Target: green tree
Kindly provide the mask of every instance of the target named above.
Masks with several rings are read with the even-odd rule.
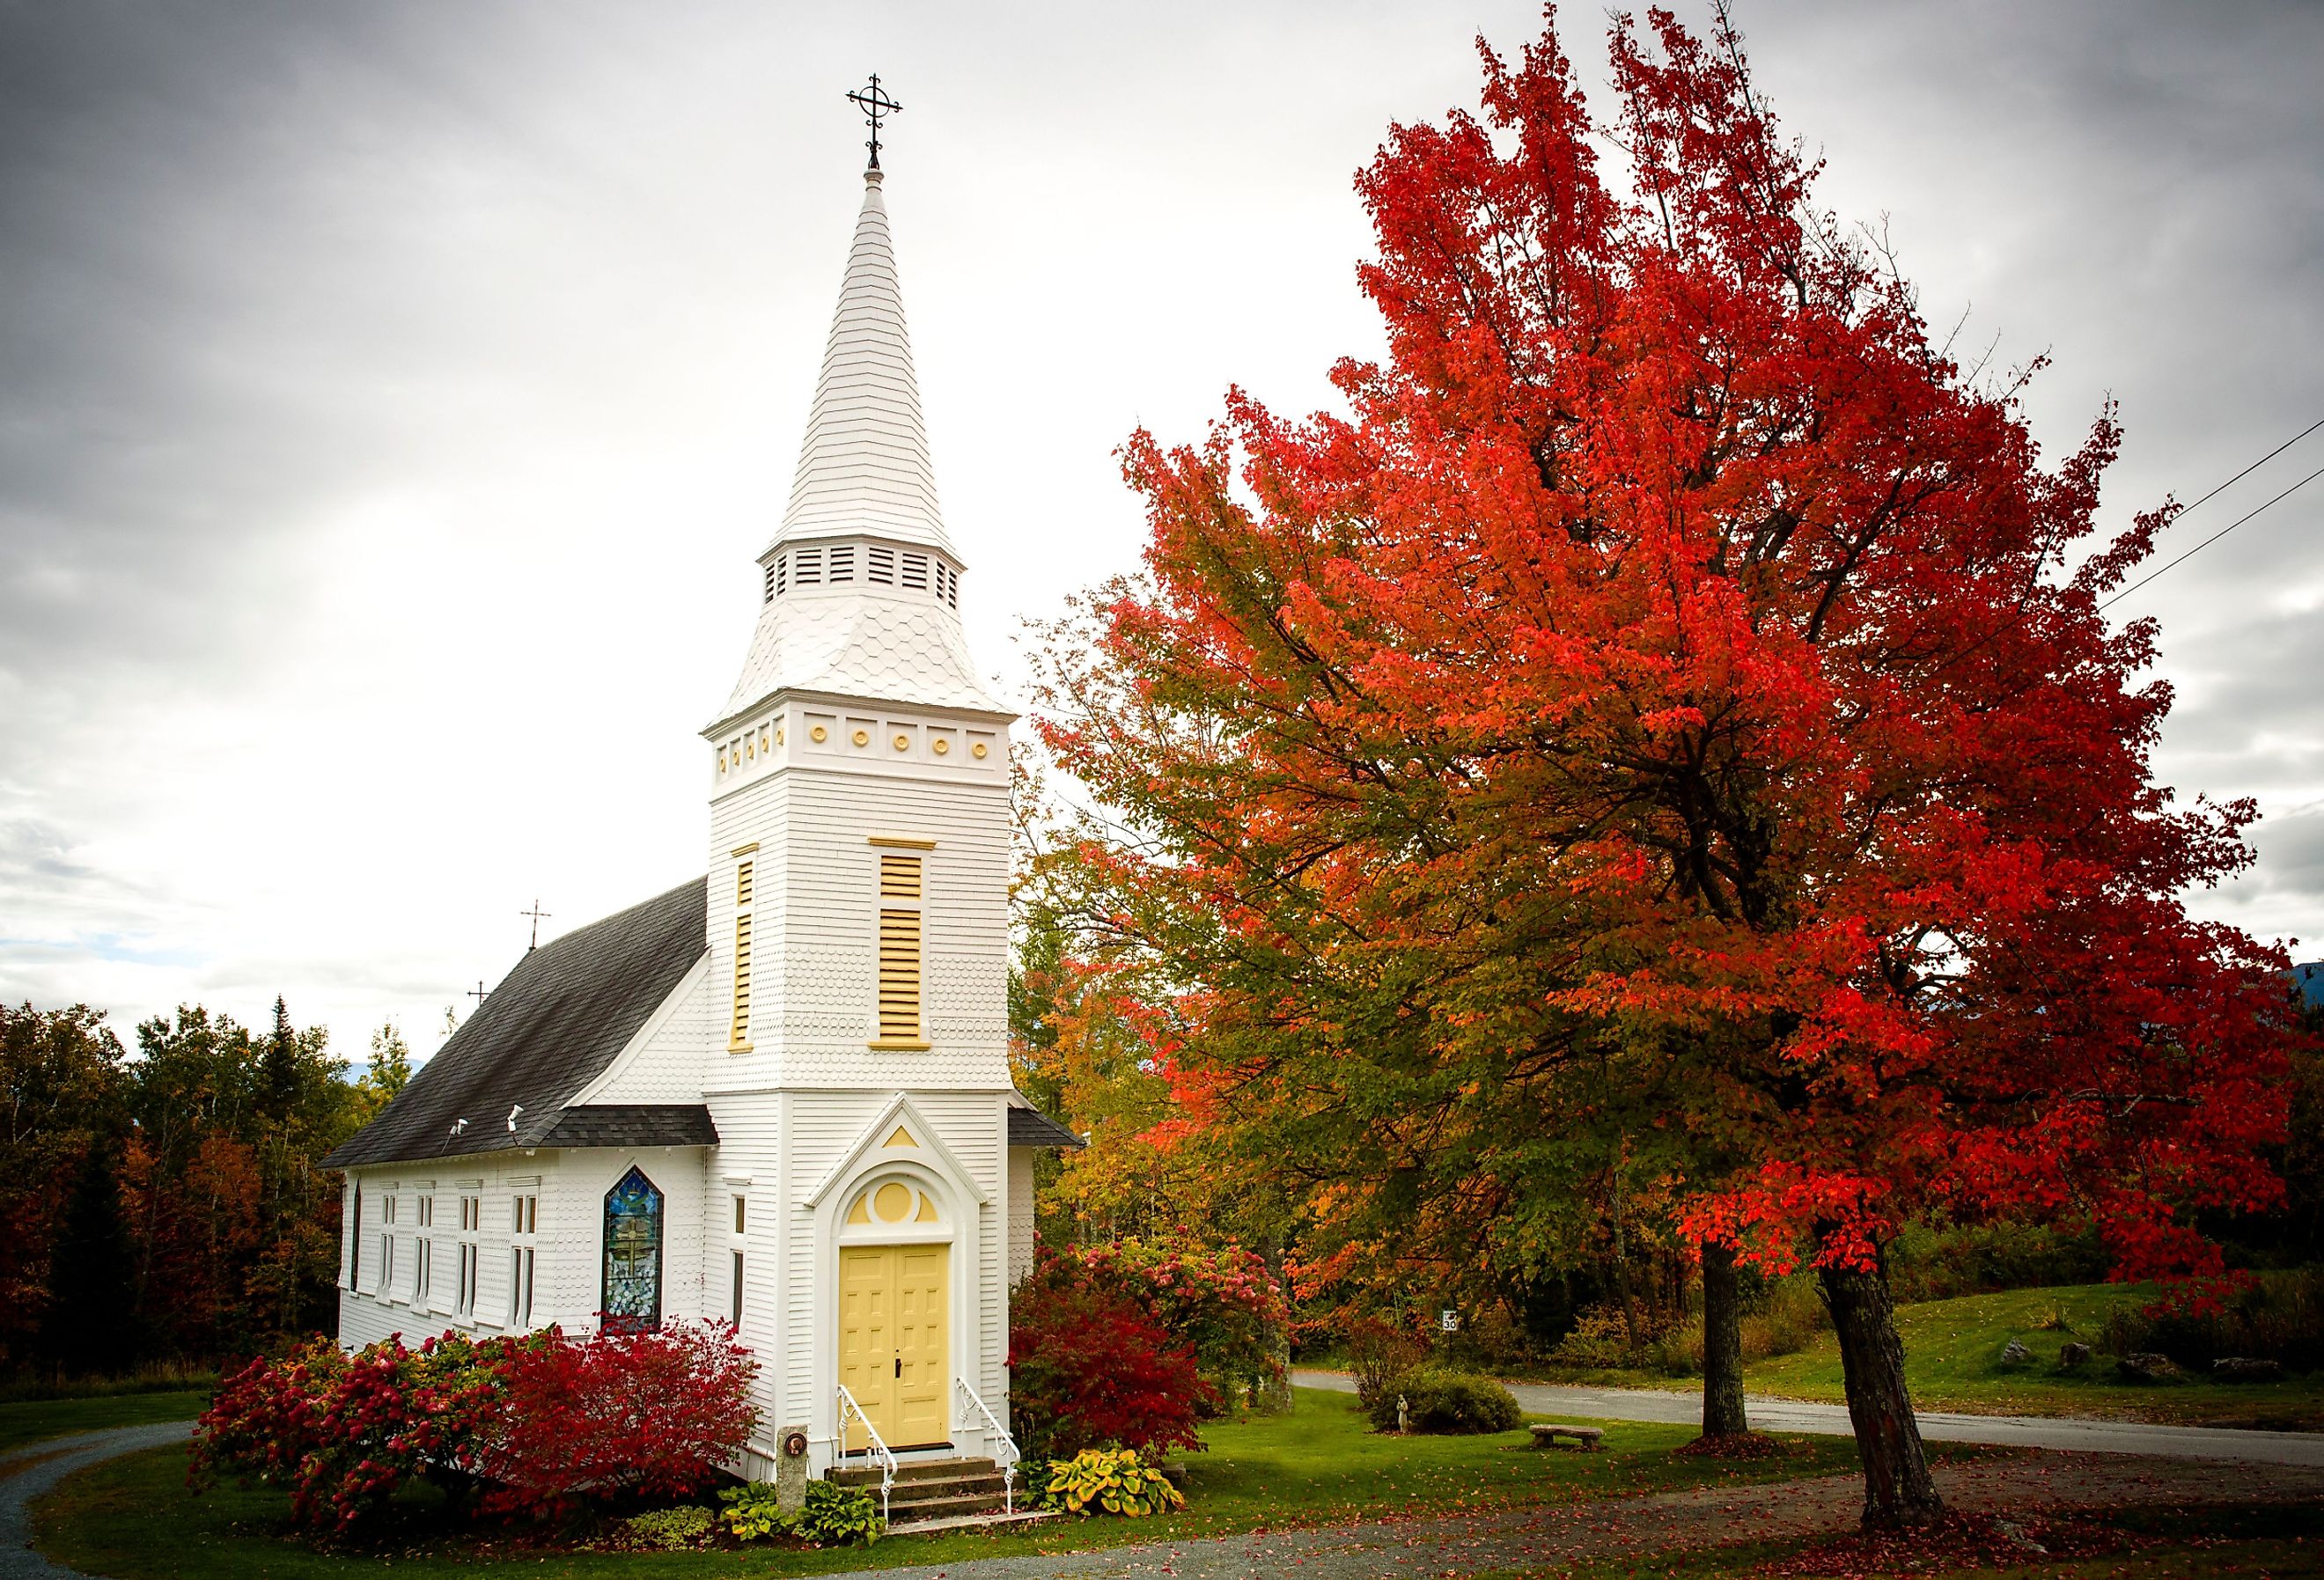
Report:
[[[412,1076],[410,1048],[394,1022],[391,1019],[372,1034],[367,1066],[355,1084],[357,1097],[355,1105],[356,1127],[368,1123],[405,1088]]]
[[[92,1165],[102,1168],[110,1144],[125,1127],[124,1049],[97,1012],[85,1005],[44,1012],[27,1003],[14,1009],[0,1003],[0,1219],[8,1228],[0,1237],[0,1367],[25,1360],[28,1342],[42,1328],[55,1304],[51,1276],[61,1234],[73,1233],[88,1207],[81,1185]]]

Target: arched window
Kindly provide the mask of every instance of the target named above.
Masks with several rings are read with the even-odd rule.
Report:
[[[659,1325],[664,1195],[633,1166],[605,1197],[602,1306],[606,1327],[654,1328]]]

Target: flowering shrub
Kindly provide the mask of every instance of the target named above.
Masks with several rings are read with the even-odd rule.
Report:
[[[1042,1252],[1032,1272],[1013,1294],[1010,1354],[1012,1412],[1028,1457],[1068,1459],[1086,1449],[1114,1445],[1157,1455],[1172,1447],[1201,1448],[1194,1424],[1200,1411],[1215,1404],[1217,1396],[1198,1373],[1193,1345],[1174,1343],[1112,1267]]]
[[[198,1488],[226,1474],[287,1488],[295,1522],[312,1532],[345,1537],[380,1511],[406,1481],[432,1477],[463,1490],[478,1477],[489,1483],[482,1507],[503,1512],[557,1513],[584,1496],[687,1493],[702,1486],[740,1448],[755,1419],[746,1394],[755,1364],[724,1328],[667,1325],[660,1332],[602,1335],[577,1343],[555,1331],[474,1343],[456,1334],[432,1340],[415,1352],[394,1337],[348,1356],[321,1338],[280,1361],[257,1359],[226,1381],[198,1424],[189,1481]]]
[[[256,1360],[226,1381],[198,1424],[189,1480],[198,1488],[224,1474],[287,1488],[295,1521],[311,1530],[344,1535],[380,1511],[405,1482],[439,1469],[459,1469],[478,1428],[498,1402],[497,1361],[508,1340],[477,1344],[451,1335],[410,1351],[394,1337],[348,1357],[320,1337],[281,1361]]]
[[[1283,1383],[1279,1339],[1288,1325],[1288,1307],[1261,1257],[1237,1246],[1209,1252],[1131,1240],[1074,1253],[1099,1277],[1116,1271],[1126,1289],[1144,1304],[1155,1323],[1174,1340],[1193,1345],[1199,1372],[1219,1395],[1219,1407],[1230,1407],[1263,1385]]]
[[[1093,1449],[1084,1451],[1068,1461],[1051,1465],[1045,1495],[1056,1506],[1073,1513],[1085,1515],[1094,1511],[1139,1518],[1184,1508],[1184,1497],[1157,1467],[1145,1464],[1133,1450],[1109,1451]]]
[[[475,1469],[492,1483],[484,1506],[496,1511],[550,1516],[568,1512],[585,1497],[688,1495],[706,1487],[746,1439],[757,1415],[747,1396],[757,1364],[724,1324],[667,1323],[654,1330],[598,1332],[583,1340],[521,1341],[505,1351],[499,1369],[503,1398],[476,1446]]]

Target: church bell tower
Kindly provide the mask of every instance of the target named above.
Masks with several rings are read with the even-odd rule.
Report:
[[[723,1186],[761,1215],[735,1211],[733,1254],[744,1297],[743,1338],[769,1355],[767,1419],[804,1428],[819,1460],[845,1446],[841,1418],[853,1400],[892,1446],[963,1434],[950,1412],[972,1397],[1004,1405],[1010,1177],[1006,1003],[1010,713],[978,680],[959,615],[972,584],[938,508],[875,146],[786,512],[758,560],[759,615],[734,688],[705,737],[711,749],[707,996],[718,1017],[703,1094],[716,1123]],[[928,1307],[910,1344],[894,1349],[849,1315],[865,1280],[887,1279],[894,1303]],[[891,1224],[865,1203],[914,1203]]]

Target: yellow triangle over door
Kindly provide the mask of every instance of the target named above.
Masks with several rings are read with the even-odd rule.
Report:
[[[843,1247],[840,1253],[839,1378],[891,1449],[939,1446],[948,1443],[947,1407],[950,1390],[948,1340],[950,1245]],[[867,1446],[860,1428],[851,1425],[843,1441],[844,1450],[859,1453]]]

